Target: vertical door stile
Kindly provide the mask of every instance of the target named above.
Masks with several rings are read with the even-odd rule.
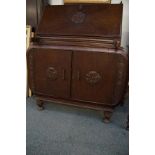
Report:
[[[74,51],[71,51],[71,61],[70,62],[71,66],[69,67],[71,67],[70,72],[70,98],[72,98],[72,89],[73,75],[73,65],[74,55]]]

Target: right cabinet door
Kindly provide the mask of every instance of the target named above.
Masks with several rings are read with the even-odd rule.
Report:
[[[115,54],[111,53],[97,52],[75,51],[73,52],[72,73],[73,76],[72,81],[72,98],[76,100],[87,101],[94,102],[102,104],[109,104],[113,103],[114,99],[114,89],[116,86],[118,67],[119,58]]]

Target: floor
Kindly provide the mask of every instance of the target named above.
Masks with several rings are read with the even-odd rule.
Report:
[[[27,99],[27,118],[26,122],[27,126],[26,132],[27,130],[26,138],[27,144],[26,148],[27,152],[27,155],[128,155],[129,145],[129,131],[125,130],[127,114],[128,114],[128,98],[123,107],[120,106],[116,108],[111,120],[111,123],[107,124],[103,123],[102,118],[102,113],[98,111],[91,110],[65,106],[63,105],[59,105],[52,103],[45,103],[45,110],[38,112],[35,99],[32,97]]]

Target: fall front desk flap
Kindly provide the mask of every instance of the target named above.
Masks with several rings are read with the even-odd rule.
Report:
[[[89,37],[93,38],[97,37],[102,38],[108,38],[121,40],[121,34],[122,16],[122,12],[123,4],[76,4],[72,5],[50,6],[45,7],[43,15],[37,30],[36,35],[39,37],[58,37],[62,36],[69,37]]]

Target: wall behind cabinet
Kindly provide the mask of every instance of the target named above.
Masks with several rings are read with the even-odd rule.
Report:
[[[62,0],[48,0],[49,2],[49,4],[54,5],[63,5],[64,3],[64,1]]]

